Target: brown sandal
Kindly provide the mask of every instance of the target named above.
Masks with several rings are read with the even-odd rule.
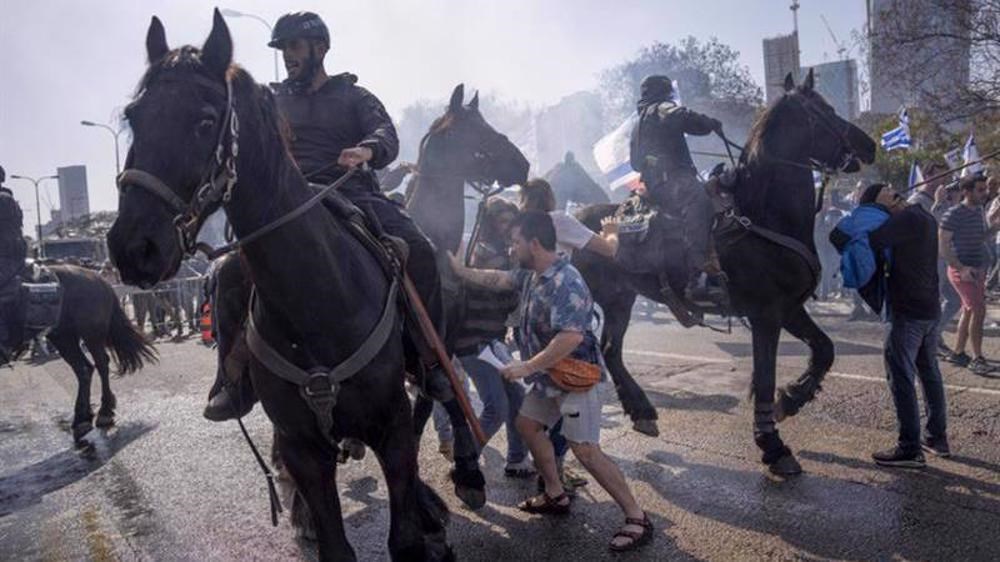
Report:
[[[634,550],[646,544],[652,540],[653,536],[653,525],[645,513],[643,519],[626,518],[625,525],[631,525],[643,527],[643,532],[628,531],[623,528],[618,531],[613,535],[612,540],[609,544],[610,550],[614,552],[624,552]],[[631,541],[617,546],[613,541],[619,537],[629,539]]]
[[[518,509],[527,513],[546,515],[564,515],[568,514],[570,510],[571,500],[570,496],[564,492],[555,497],[549,496],[546,492],[542,492],[540,496],[534,496],[518,504]]]

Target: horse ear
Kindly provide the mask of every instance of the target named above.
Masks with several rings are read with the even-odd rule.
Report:
[[[477,110],[479,109],[479,99],[478,90],[477,90],[474,95],[473,97],[468,104],[468,107]]]
[[[808,72],[807,76],[803,84],[803,88],[805,91],[809,91],[813,90],[814,86],[814,77],[813,68],[810,68]]]
[[[786,76],[784,82],[784,91],[789,92],[795,89],[795,84],[793,76],[790,71]]]
[[[452,93],[451,98],[449,104],[449,111],[457,111],[461,109],[464,98],[464,84],[460,84],[455,87]]]
[[[159,18],[153,15],[147,32],[146,43],[148,62],[152,64],[158,61],[170,51],[166,41],[164,28]]]
[[[233,50],[231,37],[227,25],[217,7],[214,12],[213,27],[202,49],[202,61],[211,72],[220,76],[224,76],[231,62]]]

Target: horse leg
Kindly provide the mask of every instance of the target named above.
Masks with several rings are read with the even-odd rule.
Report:
[[[471,509],[478,509],[485,505],[486,500],[485,485],[485,479],[480,469],[478,448],[463,412],[457,400],[453,399],[442,404],[447,412],[454,431],[454,468],[450,475],[455,486],[455,494]]]
[[[762,451],[762,462],[767,465],[772,473],[783,475],[797,474],[801,472],[801,468],[789,449],[783,443],[776,427],[774,413],[774,400],[776,373],[776,360],[781,327],[781,322],[776,317],[751,318],[753,351],[752,395],[754,406],[754,438],[757,445]]]
[[[114,423],[115,411],[117,403],[116,398],[110,387],[109,366],[109,356],[102,342],[94,338],[84,338],[88,349],[100,378],[101,386],[101,404],[96,421],[96,426],[102,428],[111,427]]]
[[[49,340],[59,352],[61,356],[71,367],[78,380],[78,388],[72,425],[72,433],[75,442],[80,442],[85,435],[92,429],[93,413],[90,402],[90,389],[94,367],[82,352],[78,338],[72,335],[54,333],[49,335]]]
[[[391,558],[395,561],[450,560],[454,556],[446,541],[445,529],[449,512],[440,497],[419,479],[417,451],[409,409],[405,407],[394,409],[396,414],[385,429],[382,437],[368,442],[372,446],[379,461],[387,484],[391,511],[388,544]]]
[[[810,358],[808,367],[798,379],[778,390],[778,396],[775,406],[775,421],[780,422],[787,417],[793,416],[821,390],[821,382],[834,363],[834,346],[832,341],[812,319],[802,305],[787,317],[784,326],[785,330],[808,345],[810,349]]]
[[[299,517],[306,515],[298,501],[304,500],[314,528],[318,544],[319,560],[356,561],[356,554],[347,540],[344,528],[340,502],[336,486],[336,471],[335,452],[328,446],[319,447],[313,440],[285,435],[279,441],[280,455],[297,488],[297,496],[293,498],[292,513],[293,525]]]
[[[656,422],[658,416],[656,411],[641,388],[629,372],[623,360],[624,338],[629,325],[632,307],[636,297],[634,292],[610,303],[604,308],[605,314],[604,332],[602,336],[602,353],[625,412],[633,421],[633,429],[640,433],[654,437],[660,435]]]

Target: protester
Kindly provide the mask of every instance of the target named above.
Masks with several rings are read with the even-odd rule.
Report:
[[[562,210],[556,210],[556,198],[550,185],[545,179],[535,178],[528,181],[520,190],[519,210],[524,211],[536,211],[545,212],[550,215],[555,226],[558,251],[563,254],[569,256],[576,250],[586,249],[613,259],[617,251],[616,239],[606,239],[588,228],[572,215]]]
[[[814,236],[814,240],[821,266],[821,276],[817,292],[818,300],[826,300],[839,289],[837,285],[838,262],[836,250],[826,241],[835,225],[846,215],[833,203],[832,193],[823,211],[817,215]]]
[[[883,297],[887,307],[890,327],[885,343],[885,364],[896,410],[899,429],[898,444],[888,450],[876,452],[872,456],[876,463],[884,466],[920,468],[926,464],[921,448],[944,457],[951,455],[946,433],[946,405],[943,384],[936,357],[937,336],[936,323],[940,314],[937,265],[937,227],[934,218],[919,204],[906,204],[900,195],[884,184],[874,184],[866,189],[860,200],[862,204],[873,204],[889,214],[888,219],[867,234],[871,251],[876,255],[890,250],[886,288]],[[920,440],[920,411],[915,389],[915,378],[920,380],[927,408],[926,438]],[[878,283],[882,279],[874,279],[869,283]]]
[[[938,324],[938,356],[948,358],[954,351],[944,342],[943,333],[953,321],[955,316],[961,309],[961,299],[948,279],[947,270],[947,264],[942,253],[939,252],[938,270],[939,282],[939,291],[941,295],[941,314]],[[940,225],[941,220],[947,211],[961,202],[961,192],[958,188],[957,182],[948,181],[944,178],[945,183],[937,188],[935,195],[935,202],[930,211]]]
[[[915,190],[907,199],[907,203],[919,205],[930,214],[936,201],[936,195],[939,188],[947,182],[947,177],[940,177],[942,178],[931,179]],[[937,162],[933,162],[921,170],[925,178],[934,178],[948,169],[945,166]]]
[[[600,448],[601,404],[598,384],[585,390],[565,391],[555,384],[551,369],[568,358],[595,368],[601,360],[597,340],[591,330],[593,301],[588,288],[581,275],[556,249],[556,232],[551,216],[544,212],[526,211],[516,220],[512,234],[512,243],[515,256],[521,268],[510,272],[468,269],[455,259],[453,265],[460,276],[473,283],[496,290],[518,290],[522,314],[516,334],[522,360],[511,363],[502,372],[508,380],[524,379],[533,385],[523,402],[517,421],[517,427],[532,453],[535,463],[545,482],[545,491],[519,505],[525,512],[551,515],[568,513],[571,503],[558,474],[552,444],[544,432],[562,419],[564,433],[575,456],[616,502],[626,516],[626,523],[614,536],[609,546],[614,551],[633,550],[652,539],[653,526],[638,505],[621,471]]]
[[[515,420],[524,397],[524,387],[518,382],[505,380],[495,365],[480,358],[485,349],[489,349],[489,353],[496,356],[506,337],[508,316],[517,308],[518,294],[513,291],[492,291],[471,285],[466,288],[465,312],[463,321],[456,331],[454,349],[463,367],[475,385],[483,407],[479,420],[488,440],[506,423],[507,449],[505,472],[506,476],[522,478],[532,476],[535,472],[524,443],[515,428]],[[509,251],[510,231],[518,211],[515,205],[499,197],[492,197],[487,202],[478,238],[474,240],[469,267],[480,269],[509,270],[513,267]]]
[[[961,180],[962,203],[950,209],[942,218],[940,225],[940,251],[948,265],[947,276],[961,299],[962,309],[954,352],[948,357],[949,361],[961,366],[967,366],[977,374],[985,374],[991,369],[982,352],[983,328],[986,310],[985,301],[985,279],[988,256],[985,244],[988,230],[982,206],[988,193],[985,178],[980,175],[971,175]],[[971,343],[973,357],[965,353],[967,343]]]
[[[859,293],[853,291],[852,296],[852,309],[847,319],[848,322],[863,321],[879,321],[879,316],[871,311]],[[857,181],[855,188],[850,197],[850,200],[855,209],[859,206],[859,202],[865,187],[862,181]]]

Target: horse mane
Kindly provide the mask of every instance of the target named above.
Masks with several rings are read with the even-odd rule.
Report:
[[[749,130],[745,150],[744,157],[747,163],[757,163],[766,156],[767,146],[769,145],[775,124],[786,108],[790,100],[791,93],[786,93],[757,115]]]

